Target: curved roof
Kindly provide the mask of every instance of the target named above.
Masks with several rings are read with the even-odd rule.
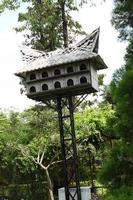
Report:
[[[96,70],[108,68],[107,67],[103,60],[98,54],[98,48],[99,32],[99,28],[98,28],[89,35],[88,35],[82,40],[77,44],[74,46],[62,49],[49,52],[39,51],[25,47],[24,47],[21,49],[22,59],[24,63],[24,67],[14,74],[21,77],[25,77],[26,72],[34,71],[37,70],[49,67],[61,65],[75,62],[84,60],[88,60],[90,59],[96,61],[96,68],[98,69]]]

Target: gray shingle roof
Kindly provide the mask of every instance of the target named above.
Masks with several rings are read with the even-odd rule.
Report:
[[[47,53],[48,52],[39,51],[25,47],[24,46],[21,50],[22,55],[22,59],[24,63],[24,67],[14,74],[21,77],[25,77],[25,73],[28,72],[54,66],[61,65],[69,63],[73,63],[73,62],[91,59],[97,61],[97,69],[102,69],[107,68],[107,67],[102,58],[97,54],[98,50],[98,49],[99,29],[97,29],[94,31],[89,35],[88,35],[76,45],[72,47],[69,47],[64,49],[52,51]]]

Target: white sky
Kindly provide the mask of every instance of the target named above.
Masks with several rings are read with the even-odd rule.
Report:
[[[21,45],[23,38],[21,34],[16,34],[13,28],[17,23],[17,12],[13,12],[5,11],[0,17],[0,71],[1,69],[0,78],[0,96],[1,94],[0,103],[0,109],[8,109],[12,107],[20,111],[34,104],[34,101],[28,99],[25,95],[21,95],[20,92],[19,78],[14,76],[14,72],[21,68],[22,64],[20,55],[18,45]],[[106,74],[105,81],[106,85],[110,82],[113,71],[118,68],[124,64],[123,55],[124,57],[126,44],[118,42],[117,38],[118,34],[116,30],[112,27],[110,21],[111,17],[111,13],[113,6],[112,0],[109,0],[105,2],[107,3],[99,4],[95,7],[90,8],[86,4],[77,14],[73,14],[74,18],[80,22],[83,28],[87,33],[91,33],[92,31],[100,26],[100,36],[99,49],[99,53],[104,60],[108,67],[109,68],[103,72]]]

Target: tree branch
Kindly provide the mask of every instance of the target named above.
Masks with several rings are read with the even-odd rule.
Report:
[[[59,160],[51,162],[48,166],[47,164],[47,169],[51,166],[58,163],[64,162],[64,160]],[[71,155],[67,157],[66,160],[70,159],[72,156],[73,155]]]

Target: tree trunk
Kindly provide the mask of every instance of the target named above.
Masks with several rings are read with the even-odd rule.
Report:
[[[63,35],[64,45],[65,48],[68,47],[68,36],[67,21],[66,17],[65,4],[65,0],[59,0],[59,3],[61,8],[62,22]]]
[[[50,198],[52,200],[54,200],[53,187],[51,179],[47,168],[45,169],[47,181],[48,183],[48,187]]]

